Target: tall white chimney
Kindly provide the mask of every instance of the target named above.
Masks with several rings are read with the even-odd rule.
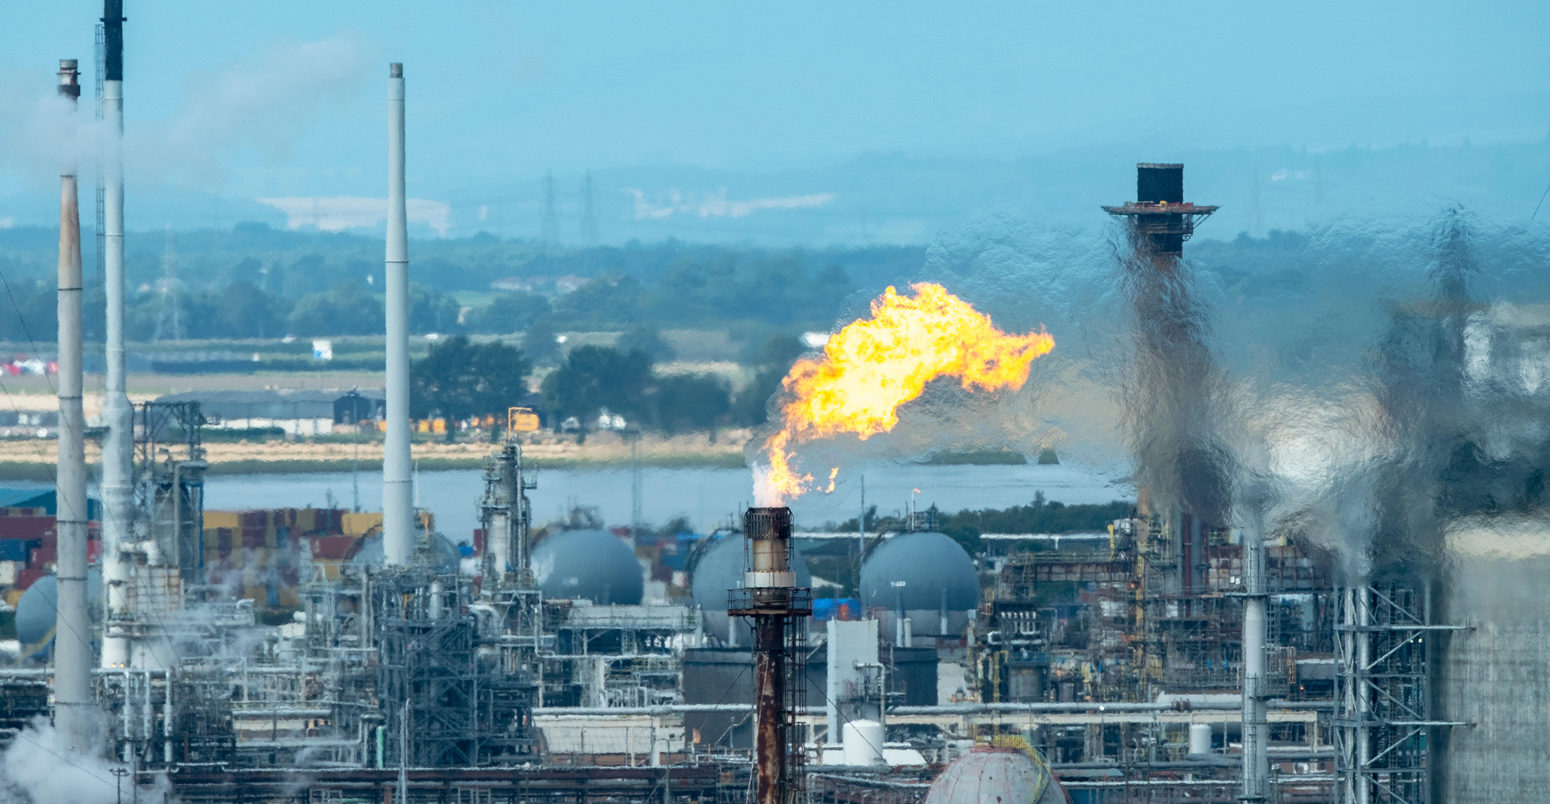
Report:
[[[122,137],[123,127],[123,0],[104,0],[104,117],[109,126],[104,153],[104,254],[106,294],[106,382],[103,416],[107,429],[103,452],[102,494],[104,505],[103,538],[104,574],[107,608],[101,663],[104,667],[125,667],[129,664],[128,623],[133,616],[129,609],[130,560],[126,553],[132,541],[133,503],[133,411],[126,393],[124,335],[125,297]]]
[[[90,745],[91,669],[93,664],[87,591],[87,481],[84,444],[82,341],[82,269],[76,165],[67,162],[61,168],[58,274],[58,386],[59,423],[56,497],[57,557],[56,561],[57,595],[54,659],[55,727],[71,751],[82,752]],[[59,91],[73,106],[80,94],[76,59],[64,59],[59,64]]]
[[[1250,527],[1242,533],[1242,559],[1245,584],[1244,617],[1242,633],[1243,667],[1243,700],[1242,733],[1243,791],[1238,800],[1246,802],[1266,802],[1269,796],[1268,727],[1266,704],[1266,593],[1263,503],[1261,499],[1255,501]]]
[[[383,468],[383,540],[385,563],[389,566],[406,566],[411,562],[413,529],[409,397],[408,322],[408,267],[405,170],[404,82],[401,63],[391,63],[389,82],[389,191],[386,248],[386,426]]]

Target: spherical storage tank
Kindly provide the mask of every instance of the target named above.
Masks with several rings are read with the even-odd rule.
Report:
[[[721,640],[729,639],[729,620],[727,610],[729,589],[742,588],[745,568],[745,536],[735,533],[717,537],[704,548],[692,569],[691,592],[696,603],[702,610],[703,629],[705,633]],[[797,587],[811,587],[812,579],[801,551],[792,546],[792,562]],[[745,647],[751,646],[750,629],[744,621],[737,626],[736,644]]]
[[[644,574],[630,546],[612,533],[599,530],[573,530],[553,533],[540,541],[533,551],[531,559],[533,571],[544,596],[553,599],[585,599],[599,605],[635,605],[641,602],[644,590]]]
[[[57,616],[57,577],[52,573],[41,577],[30,586],[18,601],[15,618],[17,638],[23,655],[41,658],[47,657],[52,647]],[[92,568],[88,573],[87,592],[89,613],[93,621],[100,621],[100,571]]]
[[[862,566],[861,595],[863,610],[886,609],[886,636],[891,639],[895,628],[893,619],[901,607],[914,635],[960,637],[964,635],[970,615],[980,604],[980,590],[977,570],[967,552],[947,535],[937,532],[910,532],[890,538],[872,550]]]
[[[982,802],[1000,802],[1004,804],[1064,804],[1068,800],[1046,768],[1027,753],[1012,748],[979,747],[951,762],[932,784],[926,795],[925,804],[978,804]]]

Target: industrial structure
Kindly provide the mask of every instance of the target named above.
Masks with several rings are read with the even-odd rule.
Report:
[[[813,600],[818,583],[803,556],[820,538],[795,529],[790,508],[750,507],[738,524],[686,548],[684,594],[652,594],[637,521],[618,533],[577,520],[545,531],[532,522],[536,474],[524,461],[517,418],[484,464],[478,527],[465,551],[414,506],[408,399],[408,286],[403,65],[390,65],[383,497],[380,515],[328,510],[205,511],[205,409],[192,397],[129,405],[123,383],[123,189],[115,136],[105,177],[108,355],[100,580],[94,581],[81,406],[79,213],[73,172],[62,170],[60,253],[60,468],[53,527],[0,554],[26,554],[33,582],[17,608],[25,655],[0,673],[0,741],[22,738],[34,716],[51,714],[70,751],[89,753],[100,738],[136,789],[162,778],[181,802],[761,802],[1233,802],[1412,802],[1484,800],[1486,753],[1524,750],[1480,721],[1506,715],[1508,692],[1476,689],[1501,672],[1527,688],[1544,662],[1541,608],[1449,591],[1442,562],[1414,558],[1412,533],[1375,533],[1371,572],[1352,577],[1305,532],[1265,527],[1265,493],[1239,479],[1213,419],[1226,409],[1182,258],[1183,243],[1215,208],[1184,202],[1181,165],[1140,164],[1137,201],[1105,209],[1125,222],[1130,251],[1120,269],[1136,303],[1138,371],[1126,392],[1141,489],[1134,510],[1100,532],[1055,543],[1009,533],[978,555],[916,515],[894,532],[860,533],[855,607]],[[1455,518],[1425,535],[1459,558],[1453,572],[1497,572],[1509,547],[1488,503],[1511,491],[1440,472]],[[1510,360],[1544,346],[1542,328],[1463,310],[1446,292],[1426,319],[1456,343],[1487,341],[1503,383],[1522,373]],[[122,131],[122,2],[107,0],[104,19],[105,114]],[[61,92],[79,93],[74,62],[60,63]],[[1526,488],[1535,466],[1497,473]],[[1406,438],[1448,437],[1423,421]],[[1509,421],[1523,438],[1538,438],[1535,422]],[[1406,379],[1396,367],[1386,378],[1398,397]],[[1520,729],[1548,707],[1531,702]],[[1491,629],[1447,624],[1476,617]],[[86,724],[100,715],[106,738]]]

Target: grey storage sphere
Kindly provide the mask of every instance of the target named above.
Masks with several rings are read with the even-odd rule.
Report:
[[[955,637],[963,635],[968,621],[967,613],[977,609],[981,598],[977,571],[972,559],[960,545],[944,534],[937,532],[912,532],[896,536],[875,547],[864,561],[861,577],[862,607],[867,610],[885,609],[889,620],[902,608],[915,634]]]
[[[29,587],[18,602],[15,617],[16,632],[22,655],[38,658],[47,658],[52,648],[57,615],[57,577],[51,573],[41,577]],[[88,572],[87,593],[89,613],[94,622],[100,621],[100,570],[90,568]]]
[[[585,599],[599,605],[635,605],[641,602],[644,590],[644,572],[629,545],[617,536],[603,530],[572,530],[550,534],[534,548],[531,559],[533,571],[544,596],[553,599]]]

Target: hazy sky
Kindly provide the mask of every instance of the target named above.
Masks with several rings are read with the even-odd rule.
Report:
[[[407,64],[412,191],[449,199],[507,177],[527,182],[547,168],[562,171],[673,164],[749,170],[793,168],[891,150],[922,157],[1007,158],[1100,144],[1202,148],[1285,145],[1319,148],[1428,142],[1540,141],[1550,130],[1549,2],[1059,2],[788,2],[757,4],[726,2],[204,2],[126,0],[126,124],[148,139],[144,170],[193,187],[245,197],[380,193],[386,62]],[[93,28],[102,4],[77,0],[15,2],[0,4],[0,101],[12,106],[49,89],[56,59],[74,55],[90,73]],[[27,169],[0,158],[0,183]]]

